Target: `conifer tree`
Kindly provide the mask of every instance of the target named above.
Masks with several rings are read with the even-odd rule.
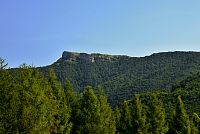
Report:
[[[76,119],[78,124],[76,129],[75,127],[76,133],[81,134],[94,134],[98,132],[99,124],[100,109],[98,99],[95,95],[92,88],[93,87],[87,86],[84,90],[79,100],[79,104],[76,115]]]
[[[122,106],[121,111],[120,126],[120,130],[119,128],[120,133],[125,134],[130,134],[134,133],[132,131],[132,120],[130,110],[129,104],[128,106],[129,102],[128,101],[124,101],[123,105]]]
[[[170,126],[170,133],[174,134],[178,133],[185,134],[191,134],[191,132],[190,121],[185,109],[184,105],[180,96],[178,96],[176,105],[174,114],[171,121]]]
[[[146,122],[146,116],[144,112],[142,104],[139,98],[139,96],[136,96],[134,99],[133,104],[131,108],[132,120],[133,129],[133,133],[140,134],[146,134],[147,132],[147,128],[148,130]]]
[[[117,106],[114,112],[115,119],[116,125],[116,134],[119,134],[120,132],[120,121],[121,115],[120,111],[118,107]]]
[[[148,119],[150,124],[148,125],[150,125],[149,130],[150,133],[155,134],[165,134],[168,130],[168,128],[165,117],[165,113],[162,102],[161,101],[160,99],[159,101],[156,95],[157,94],[151,94],[150,97],[150,102],[148,112]]]
[[[114,134],[116,130],[115,121],[114,116],[112,110],[107,101],[107,97],[105,95],[104,97],[103,91],[100,86],[99,88],[98,95],[100,110],[99,125],[98,133],[101,134]]]
[[[17,113],[18,113],[16,121],[17,121],[18,125],[17,133],[49,133],[50,125],[50,121],[48,120],[52,119],[48,113],[50,103],[49,102],[48,98],[45,94],[46,85],[45,85],[42,77],[37,70],[24,65],[23,68],[20,69],[19,76],[17,76],[18,89],[16,92],[18,98],[16,99],[15,100],[18,106]]]
[[[71,128],[73,123],[69,122],[70,114],[71,109],[67,106],[69,105],[65,103],[66,97],[65,99],[64,90],[62,88],[61,84],[57,81],[56,76],[53,70],[51,69],[49,73],[49,79],[48,81],[50,86],[52,90],[54,103],[56,104],[55,111],[54,119],[54,123],[51,129],[52,132],[50,133],[70,133]]]
[[[75,127],[76,129],[77,123],[76,118],[74,118],[76,114],[77,108],[77,95],[73,90],[71,84],[69,80],[67,80],[66,82],[65,91],[64,89],[65,99],[65,103],[68,107],[69,108],[71,109],[71,114],[70,121],[73,125],[72,124],[72,129],[70,133],[72,134],[76,133]]]
[[[77,99],[76,97],[78,96],[76,94],[73,90],[71,84],[69,80],[66,81],[65,91],[64,89],[65,96],[65,100],[68,106],[73,108],[74,107],[75,107]]]
[[[199,114],[193,113],[191,120],[191,134],[199,134],[200,132],[200,119],[198,115]]]
[[[17,124],[18,126],[17,117],[17,109],[19,108],[18,92],[17,93],[18,88],[16,83],[14,79],[7,71],[8,70],[1,70],[0,68],[0,133],[16,133],[17,131]]]

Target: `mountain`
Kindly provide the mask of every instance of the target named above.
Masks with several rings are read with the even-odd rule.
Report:
[[[58,79],[64,85],[67,78],[72,83],[74,90],[80,93],[86,85],[90,85],[97,89],[99,84],[103,87],[104,91],[108,97],[109,102],[113,105],[117,104],[125,99],[131,99],[135,94],[158,89],[169,89],[175,84],[191,75],[195,74],[200,71],[200,52],[184,52],[180,51],[172,52],[166,52],[156,53],[149,56],[141,57],[133,57],[122,55],[112,55],[93,53],[94,54],[80,53],[70,52],[64,51],[61,58],[51,65],[39,68],[41,72],[45,75],[47,75],[50,68],[54,69]]]

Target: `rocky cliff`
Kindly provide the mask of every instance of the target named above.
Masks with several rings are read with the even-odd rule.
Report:
[[[122,56],[118,55],[112,56],[114,55],[109,55],[94,53],[90,54],[84,53],[78,53],[74,52],[64,51],[62,55],[61,59],[65,61],[84,61],[89,62],[104,61],[112,61],[122,58],[127,59],[131,57],[128,56]]]

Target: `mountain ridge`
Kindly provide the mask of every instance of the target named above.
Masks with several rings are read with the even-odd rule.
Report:
[[[111,55],[107,54],[93,53],[90,54],[86,53],[80,53],[76,52],[64,51],[61,58],[58,60],[74,61],[79,60],[88,61],[86,62],[105,61],[110,61],[118,59],[122,57],[125,58],[130,58],[130,56],[122,55]]]
[[[153,53],[149,55],[141,56],[137,56],[121,55],[110,54],[94,53],[88,53],[78,52],[68,51],[64,51],[62,54],[61,58],[58,59],[58,61],[62,60],[69,61],[73,61],[82,60],[87,62],[104,61],[110,61],[117,60],[121,58],[121,59],[138,58],[142,58],[154,56],[160,55],[171,54],[177,54],[177,53],[181,54],[182,52],[182,54],[186,53],[184,54],[191,53],[200,53],[200,52],[194,51],[175,51],[161,52]]]
[[[64,87],[66,79],[70,80],[74,88],[78,93],[81,92],[86,85],[92,85],[96,90],[99,84],[103,87],[104,91],[108,97],[110,103],[116,104],[120,101],[123,101],[125,99],[129,99],[133,97],[135,93],[138,93],[151,90],[158,89],[170,89],[172,85],[180,81],[193,74],[195,74],[200,71],[200,52],[189,51],[187,52],[183,51],[167,52],[155,53],[149,56],[141,57],[120,56],[101,54],[91,54],[83,53],[67,52],[65,51],[60,59],[51,65],[40,68],[41,72],[47,75],[50,68],[54,69],[58,79]]]

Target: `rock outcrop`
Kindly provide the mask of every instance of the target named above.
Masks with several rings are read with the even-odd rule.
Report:
[[[130,57],[128,56],[124,56],[114,55],[116,56],[102,54],[94,53],[90,54],[84,53],[78,53],[74,52],[64,51],[62,55],[62,58],[61,59],[65,61],[83,61],[90,62],[105,61],[113,61],[121,58],[125,58],[126,59]]]

